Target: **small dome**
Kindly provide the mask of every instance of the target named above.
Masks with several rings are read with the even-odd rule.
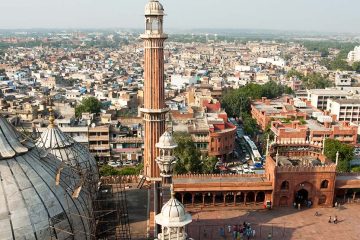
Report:
[[[177,147],[177,143],[175,142],[171,132],[165,131],[163,135],[160,138],[158,143],[156,143],[156,147],[162,149],[173,149]]]
[[[156,216],[156,222],[161,225],[163,226],[170,227],[179,227],[184,226],[188,224],[192,221],[192,218],[190,214],[186,213],[184,206],[173,196],[172,196],[170,200],[162,207],[161,213]]]
[[[145,7],[145,15],[164,15],[164,9],[161,3],[160,4],[158,0],[150,0],[148,4]]]
[[[94,181],[90,185],[96,187],[99,180],[98,170],[96,161],[90,152],[82,145],[63,132],[54,124],[54,120],[51,120],[48,128],[43,132],[38,140],[37,139],[36,145],[40,148],[44,149],[49,153],[53,155],[59,160],[63,162],[72,167],[80,173],[90,178]]]

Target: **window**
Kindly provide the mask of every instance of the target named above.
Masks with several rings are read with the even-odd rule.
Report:
[[[322,180],[321,187],[323,189],[329,188],[328,187],[329,181],[328,180],[324,180],[323,182]]]
[[[289,182],[287,181],[283,181],[281,185],[281,190],[289,190]]]

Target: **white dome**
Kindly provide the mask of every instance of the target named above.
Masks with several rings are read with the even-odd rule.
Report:
[[[158,143],[156,143],[156,147],[162,149],[173,149],[177,147],[177,143],[175,142],[173,137],[171,133],[167,131],[165,131],[163,135],[160,138]]]
[[[188,224],[192,221],[191,216],[190,214],[186,213],[184,206],[173,196],[172,196],[170,200],[162,207],[161,213],[156,216],[156,222],[161,225],[167,227],[179,227],[184,226]]]
[[[92,230],[94,223],[91,212],[92,206],[91,200],[86,191],[80,191],[78,197],[74,198],[73,195],[81,177],[69,167],[63,167],[60,161],[51,155],[42,157],[42,151],[33,144],[30,140],[23,137],[7,120],[0,116],[0,171],[1,175],[0,194],[0,208],[1,224],[0,239],[50,239],[54,237],[60,240],[68,239],[69,234],[64,234],[64,232],[70,233],[74,239],[91,239]],[[55,181],[57,175],[59,176],[58,181]],[[58,171],[64,169],[59,173]]]
[[[158,0],[150,0],[148,4],[145,7],[145,15],[164,15],[164,9],[161,3],[160,4]]]
[[[84,146],[77,142],[69,136],[61,131],[56,125],[50,124],[48,128],[43,132],[38,140],[37,139],[36,145],[40,148],[44,149],[49,153],[53,155],[59,160],[67,164],[83,174],[88,176],[91,176],[94,181],[92,184],[97,184],[99,179],[98,172],[97,164],[95,158],[91,154]]]

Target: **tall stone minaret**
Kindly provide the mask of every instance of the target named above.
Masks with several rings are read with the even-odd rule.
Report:
[[[149,2],[145,8],[145,33],[140,36],[144,41],[144,50],[145,54],[144,65],[145,72],[144,73],[144,106],[141,110],[143,114],[145,135],[144,144],[144,176],[151,178],[160,178],[159,169],[155,161],[157,156],[158,149],[154,146],[159,140],[160,136],[165,132],[166,116],[167,110],[165,103],[164,76],[164,41],[167,39],[167,35],[163,33],[163,29],[164,7],[156,0],[149,0]]]

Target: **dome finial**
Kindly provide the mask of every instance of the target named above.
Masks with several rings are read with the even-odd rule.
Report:
[[[173,184],[171,184],[170,187],[171,198],[174,199],[175,197],[175,193]]]

